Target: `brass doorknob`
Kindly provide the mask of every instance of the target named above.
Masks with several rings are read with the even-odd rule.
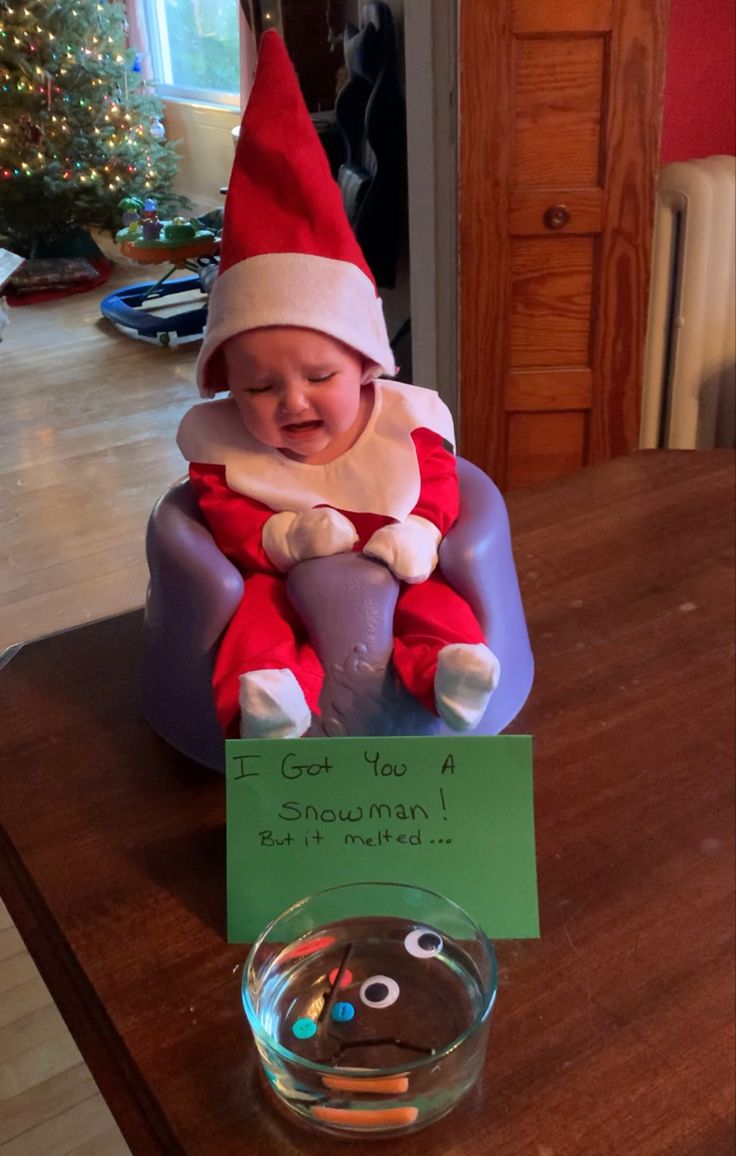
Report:
[[[568,224],[571,218],[570,210],[564,205],[555,205],[549,207],[544,214],[543,220],[546,227],[550,229],[558,229]]]

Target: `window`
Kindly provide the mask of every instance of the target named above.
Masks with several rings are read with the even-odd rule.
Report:
[[[240,62],[238,0],[142,0],[150,48],[153,79],[160,96],[240,107]]]

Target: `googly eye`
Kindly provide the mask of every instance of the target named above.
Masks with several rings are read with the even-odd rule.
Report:
[[[400,991],[398,983],[392,978],[382,975],[376,975],[369,978],[362,983],[359,992],[360,1001],[367,1006],[376,1009],[386,1008],[395,1003],[399,996]]]
[[[405,936],[404,943],[405,948],[409,954],[417,958],[430,958],[435,956],[442,950],[443,940],[437,932],[424,928],[416,928]]]

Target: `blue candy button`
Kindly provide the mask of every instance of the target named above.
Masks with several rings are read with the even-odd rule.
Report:
[[[355,1012],[353,1005],[347,1002],[337,1002],[332,1009],[332,1017],[335,1021],[342,1022],[347,1022],[353,1019]]]

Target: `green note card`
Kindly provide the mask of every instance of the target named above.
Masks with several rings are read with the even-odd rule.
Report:
[[[490,737],[379,737],[283,740],[228,740],[227,745],[227,901],[229,942],[252,942],[269,921],[306,894],[343,883],[365,881],[409,883],[439,892],[464,907],[492,939],[539,936],[534,830],[531,737],[514,735]]]

